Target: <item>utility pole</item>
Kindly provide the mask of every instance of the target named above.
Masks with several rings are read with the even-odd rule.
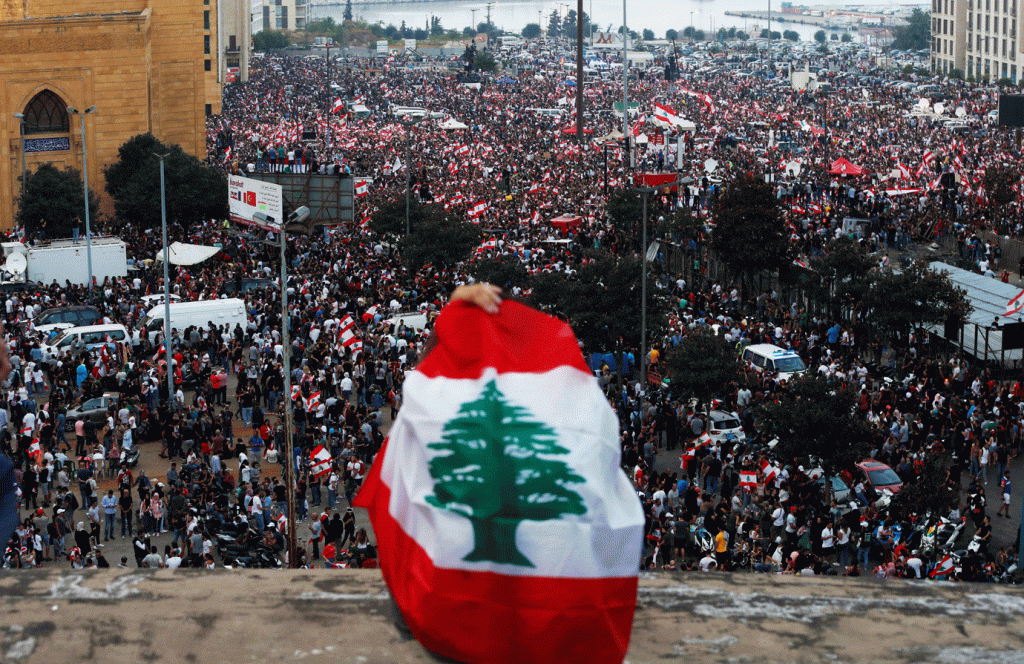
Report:
[[[584,117],[583,70],[583,0],[577,0],[577,58],[576,105],[577,109],[576,126],[576,134],[578,143],[581,147],[584,143],[584,128],[583,121]]]
[[[488,50],[490,46],[491,28],[491,13],[492,3],[489,2],[486,6],[487,14],[487,23],[486,27],[487,43]]]
[[[165,159],[170,153],[162,155],[156,155],[160,160],[161,205],[162,236],[164,251],[163,269],[164,283],[164,341],[167,370],[168,398],[168,409],[171,414],[176,410],[173,369],[173,344],[171,330],[169,272],[169,264],[170,260],[167,230],[166,211],[165,176]],[[146,334],[145,329],[139,334]]]

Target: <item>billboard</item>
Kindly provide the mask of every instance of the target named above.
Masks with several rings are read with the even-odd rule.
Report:
[[[380,40],[376,42],[376,55],[388,55],[390,51],[389,50],[389,45],[388,41],[384,40]]]
[[[605,49],[622,50],[622,43],[620,34],[615,32],[598,32],[593,35],[592,49]]]
[[[280,185],[234,175],[230,175],[228,179],[229,185],[229,199],[230,217],[233,222],[258,226],[265,229],[274,230],[279,226],[283,217],[282,189]],[[253,220],[253,213],[260,211],[272,219],[271,225]]]
[[[406,50],[415,52],[417,48],[417,39],[404,39],[404,45]]]

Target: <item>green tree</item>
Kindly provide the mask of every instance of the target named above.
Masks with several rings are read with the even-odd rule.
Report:
[[[429,214],[418,227],[413,227],[410,235],[403,237],[399,244],[405,265],[412,272],[416,272],[427,265],[432,265],[436,268],[447,269],[469,258],[474,248],[480,245],[482,233],[477,225],[465,222],[448,213],[440,206],[430,206]]]
[[[473,60],[472,66],[473,70],[492,73],[496,70],[497,64],[491,52],[486,50],[478,52]]]
[[[352,0],[346,0],[345,7],[343,14],[343,19],[346,21],[353,21]]]
[[[560,16],[558,10],[553,10],[550,15],[547,33],[549,37],[556,37],[562,35],[562,21]]]
[[[404,196],[381,202],[376,211],[372,214],[369,226],[372,231],[383,236],[388,236],[392,239],[397,239],[405,234],[405,218],[406,209]],[[432,206],[420,203],[415,197],[411,197],[409,209],[410,228],[419,229],[432,213]]]
[[[253,47],[255,51],[260,52],[271,50],[288,48],[290,44],[286,35],[282,32],[274,30],[264,30],[253,35]]]
[[[868,255],[866,250],[850,237],[845,236],[829,242],[824,255],[811,259],[811,267],[820,279],[810,281],[810,287],[819,299],[828,303],[830,318],[837,320],[841,318],[843,307],[856,307],[863,299],[870,287],[870,272],[876,262]]]
[[[529,23],[522,29],[522,36],[527,39],[536,39],[540,37],[542,33],[541,26],[536,23]]]
[[[890,47],[895,50],[919,50],[929,48],[931,33],[931,20],[930,13],[923,12],[919,9],[915,8],[907,20],[907,24],[895,27],[895,38]]]
[[[798,32],[790,30],[784,31],[782,36],[784,40],[795,42],[800,42],[800,36]]]
[[[992,202],[1001,207],[1008,205],[1017,199],[1017,193],[1014,188],[1020,183],[1021,176],[1017,169],[1007,166],[992,165],[986,168],[982,179],[985,190]]]
[[[737,31],[736,36],[736,38],[744,42],[749,40],[751,36],[747,33],[743,31]]]
[[[228,217],[228,188],[226,178],[219,172],[209,168],[193,156],[186,153],[177,144],[165,145],[151,134],[140,134],[130,139],[119,148],[119,160],[105,169],[106,191],[113,198],[118,220],[142,229],[159,227],[161,223],[160,169],[158,155],[168,154],[165,163],[167,218],[169,224],[178,224],[184,227],[210,220],[222,220]]]
[[[522,262],[517,258],[503,255],[499,257],[475,261],[469,269],[470,274],[479,281],[487,282],[508,290],[514,287],[526,288],[529,280],[529,274]]]
[[[629,257],[616,258],[603,250],[589,253],[594,261],[580,267],[575,275],[541,272],[530,279],[531,294],[530,298],[533,303],[568,321],[579,339],[590,349],[610,351],[621,344],[629,348],[640,348],[641,290],[641,263],[637,258]],[[668,303],[658,296],[650,272],[648,272],[647,336],[649,340],[657,338],[663,326],[664,316],[668,309]]]
[[[850,33],[846,32],[844,32],[841,36],[840,41],[843,43],[849,43],[852,41],[852,37]]]
[[[871,431],[864,419],[855,414],[859,394],[853,386],[843,387],[839,382],[817,374],[810,373],[799,376],[789,384],[789,389],[778,393],[776,401],[769,401],[760,409],[765,433],[769,439],[773,437],[779,440],[773,452],[785,463],[813,457],[829,478],[866,457],[870,449]],[[832,483],[826,482],[829,492]]]
[[[753,274],[762,271],[774,271],[791,262],[794,252],[787,228],[771,186],[755,175],[745,175],[738,178],[719,198],[714,208],[715,227],[712,238],[712,246],[719,257],[737,273],[743,276],[743,287],[745,292]]]
[[[930,324],[943,323],[951,318],[965,319],[972,309],[963,291],[952,284],[945,273],[931,270],[924,261],[919,261],[900,271],[886,271],[876,274],[864,298],[865,316],[881,329],[906,336],[912,328]]]
[[[962,69],[955,68],[949,71],[949,76],[951,79],[960,80],[962,81],[964,78],[964,73]],[[1021,80],[1024,81],[1024,79]]]
[[[75,169],[58,170],[53,164],[47,163],[38,167],[36,171],[27,175],[24,194],[20,198],[16,222],[25,229],[27,239],[38,237],[42,222],[46,222],[45,235],[47,239],[72,237],[74,228],[84,231],[84,217],[85,211],[82,173]],[[98,200],[90,189],[90,217],[93,224],[98,220]]]
[[[642,36],[645,41],[652,41],[655,39],[655,35],[653,31],[649,29],[643,29]]]
[[[694,398],[707,406],[715,395],[720,393],[727,383],[736,379],[741,367],[736,352],[725,339],[715,334],[711,327],[701,327],[687,334],[677,346],[670,348],[666,354],[666,362],[669,368],[670,382],[669,388],[673,397],[688,400]]]
[[[677,30],[673,29],[667,29],[666,32],[665,38],[670,41],[675,41],[679,39],[679,34]]]
[[[571,486],[585,481],[564,462],[550,457],[566,455],[570,450],[559,445],[555,431],[535,418],[526,408],[510,403],[491,380],[477,399],[462,404],[456,416],[445,424],[441,442],[428,443],[427,448],[441,452],[429,461],[429,471],[435,482],[433,494],[425,498],[431,505],[463,515],[473,524],[474,549],[463,558],[467,561],[484,561],[528,567],[535,566],[516,546],[516,529],[523,520],[540,521],[553,520],[567,514],[583,514],[587,511],[582,498]]]
[[[823,30],[818,30],[814,35],[814,40],[820,44],[825,44],[827,41],[827,33]]]
[[[934,514],[946,514],[959,500],[959,487],[951,487],[946,480],[948,470],[953,462],[949,455],[928,453],[925,458],[919,479],[913,483],[905,483],[898,494],[894,497],[891,509],[903,515],[922,514],[930,511]],[[907,478],[901,478],[906,482]]]

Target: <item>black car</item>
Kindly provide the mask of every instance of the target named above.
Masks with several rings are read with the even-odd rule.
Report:
[[[46,309],[32,321],[35,327],[44,331],[61,328],[87,326],[96,324],[102,320],[102,315],[97,307],[86,305],[72,305],[74,306],[61,307]]]
[[[256,289],[263,289],[276,288],[275,282],[267,279],[243,277],[241,287],[241,295]],[[226,280],[221,287],[222,292],[230,296],[235,296],[240,295],[236,292],[236,284],[234,280]]]

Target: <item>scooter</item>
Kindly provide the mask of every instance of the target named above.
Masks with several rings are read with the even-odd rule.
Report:
[[[126,464],[130,468],[136,467],[139,462],[140,456],[140,451],[138,445],[133,445],[130,447],[122,450],[120,456],[120,464]]]

